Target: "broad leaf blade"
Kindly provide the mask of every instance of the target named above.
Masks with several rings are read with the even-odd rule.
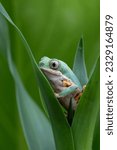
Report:
[[[91,150],[92,148],[92,143],[93,139],[94,131],[96,120],[97,115],[99,111],[99,81],[100,83],[99,74],[99,70],[100,72],[99,65],[99,58],[96,67],[92,76],[85,90],[83,95],[82,96],[75,114],[72,126],[73,133],[75,145],[75,148],[78,150]]]
[[[58,150],[74,150],[74,143],[73,141],[71,129],[64,115],[60,105],[54,95],[53,90],[52,90],[50,85],[44,76],[37,70],[39,84],[40,90],[46,105],[48,111],[52,126],[53,132],[55,138],[56,148]]]
[[[7,29],[6,21],[4,20],[2,15],[0,13],[0,52],[4,55],[6,55],[6,45],[7,41],[5,40],[7,40],[5,36],[8,36],[8,27]]]
[[[81,38],[79,43],[78,46],[75,57],[74,62],[73,68],[73,72],[75,73],[79,80],[82,86],[82,87],[87,84],[88,80],[86,68],[85,64],[84,55],[84,47],[83,38]]]
[[[23,35],[16,25],[13,22],[1,4],[0,6],[0,11],[3,16],[14,26],[16,30],[19,34],[20,35],[23,42],[30,57],[34,68],[36,72],[36,74],[38,78],[40,90],[44,99],[46,106],[48,110],[49,116],[51,121],[53,132],[55,138],[56,148],[58,150],[74,150],[74,145],[71,130],[64,115],[60,106],[56,99],[52,90],[48,82],[43,75],[38,67],[33,55],[30,48]]]
[[[16,87],[16,93],[18,105],[20,116],[22,124],[22,128],[23,126],[25,136],[30,150],[39,150],[37,149],[44,150],[55,150],[54,139],[53,140],[53,135],[50,123],[48,119],[47,119],[45,115],[42,111],[34,102],[30,96],[28,94],[22,84],[20,78],[19,80],[17,71],[14,66],[12,60],[11,62],[10,53],[9,56],[8,62],[10,66],[10,69],[15,81]],[[48,144],[45,144],[45,140],[46,142]]]
[[[100,150],[100,112],[99,110],[98,114],[95,127],[94,132],[93,139],[92,150]]]
[[[16,99],[14,93],[14,85],[10,72],[8,68],[8,64],[6,58],[7,54],[8,36],[8,27],[6,21],[2,15],[0,13],[0,140],[0,149],[5,149],[3,150],[10,149],[16,149],[20,147],[22,149],[27,150],[27,146],[25,140],[24,141],[24,136],[21,130],[21,126],[19,126],[19,121],[16,104]]]
[[[5,42],[4,49],[2,50],[6,51],[7,55],[8,63],[10,71],[14,79],[16,87],[16,91],[17,101],[20,117],[22,125],[26,139],[28,146],[30,150],[47,150],[47,149],[51,150],[55,150],[55,144],[54,140],[51,126],[50,122],[43,112],[42,111],[36,104],[33,99],[29,96],[22,83],[19,76],[14,64],[12,60],[10,52],[10,48],[8,32],[7,31],[7,35],[2,29],[4,36],[0,38],[5,40]],[[48,144],[45,144],[45,140],[46,142]],[[0,47],[1,49],[1,45],[0,43]],[[1,32],[1,27],[0,30]],[[2,19],[1,20],[2,22]],[[7,25],[6,26],[7,28]]]
[[[19,110],[22,124],[27,141],[28,144],[30,149],[33,150],[39,150],[37,149],[44,150],[55,150],[55,145],[52,131],[51,126],[49,121],[46,117],[44,113],[40,110],[31,98],[24,89],[20,86],[16,85],[17,93],[17,97]],[[46,145],[45,143],[46,140]]]

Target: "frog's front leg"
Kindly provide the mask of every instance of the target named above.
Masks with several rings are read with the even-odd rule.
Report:
[[[65,89],[59,93],[57,93],[55,94],[57,98],[65,97],[66,96],[70,94],[71,94],[77,90],[79,93],[81,92],[77,85],[73,85],[71,86],[70,86]]]

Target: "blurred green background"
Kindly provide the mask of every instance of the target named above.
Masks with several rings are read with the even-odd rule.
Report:
[[[79,39],[83,35],[84,39],[85,53],[85,58],[87,69],[88,75],[89,75],[99,53],[99,23],[100,17],[99,0],[24,0],[1,0],[3,5],[10,15],[13,20],[23,33],[27,40],[30,46],[37,61],[37,63],[42,56],[54,57],[65,61],[72,68],[73,60]],[[8,67],[7,62],[0,52],[0,150],[27,150],[27,148],[21,126],[19,118],[15,96],[15,90],[14,83],[9,71]],[[39,96],[38,89],[36,83],[35,78],[31,64],[24,47],[19,37],[12,27],[9,25],[11,45],[15,63],[16,62],[18,70],[21,76],[26,88],[30,94],[35,100],[39,105]]]

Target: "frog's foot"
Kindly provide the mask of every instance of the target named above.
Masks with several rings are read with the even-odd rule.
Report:
[[[79,100],[83,93],[84,92],[81,92],[74,97],[74,98],[77,103],[78,103]]]
[[[56,98],[60,98],[59,94],[58,93],[54,93]]]
[[[82,91],[83,93],[86,87],[86,85],[84,85]]]
[[[73,98],[76,100],[77,104],[78,103],[80,98],[81,98],[82,95],[86,87],[86,85],[84,85],[82,91]]]

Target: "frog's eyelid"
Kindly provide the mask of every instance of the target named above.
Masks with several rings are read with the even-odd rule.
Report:
[[[58,68],[60,64],[58,60],[54,60],[54,59],[50,61],[49,64],[50,68],[54,69],[58,69]],[[57,65],[57,68],[55,65],[55,67],[51,65],[54,63]],[[56,63],[57,63],[58,64],[56,64]]]

